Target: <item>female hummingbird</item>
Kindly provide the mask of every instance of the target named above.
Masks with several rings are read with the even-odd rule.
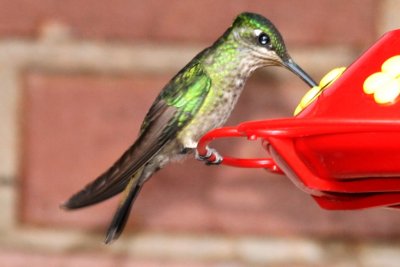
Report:
[[[241,93],[248,78],[256,69],[267,66],[281,66],[290,70],[311,86],[317,85],[312,78],[306,73],[292,60],[287,51],[281,35],[272,23],[261,15],[246,12],[237,16],[233,23],[215,43],[198,54],[180,71],[172,78],[159,94],[150,108],[142,124],[138,138],[128,150],[106,171],[96,179],[70,198],[62,207],[66,209],[74,209],[92,205],[107,199],[123,191],[123,196],[107,232],[105,243],[109,243],[119,237],[127,221],[133,203],[145,182],[157,171],[170,162],[175,161],[194,151],[201,136],[212,129],[222,126],[226,122]]]

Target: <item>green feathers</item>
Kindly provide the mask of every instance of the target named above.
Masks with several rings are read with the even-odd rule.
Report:
[[[205,99],[211,87],[211,80],[207,74],[203,69],[200,63],[198,63],[189,65],[176,75],[169,84],[165,87],[161,97],[165,102],[169,106],[176,108],[177,110],[176,118],[178,122],[178,127],[184,126],[198,111]]]
[[[271,46],[280,57],[283,58],[287,56],[284,41],[281,35],[274,25],[266,18],[258,14],[245,12],[237,16],[233,23],[232,28],[246,28],[255,30],[259,30],[267,34],[271,39]],[[248,34],[252,34],[249,31]]]

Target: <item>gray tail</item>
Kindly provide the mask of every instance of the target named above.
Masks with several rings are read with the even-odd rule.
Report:
[[[123,231],[128,219],[132,206],[142,187],[142,184],[137,184],[130,187],[128,193],[119,206],[107,231],[106,236],[105,243],[108,244],[117,239]]]

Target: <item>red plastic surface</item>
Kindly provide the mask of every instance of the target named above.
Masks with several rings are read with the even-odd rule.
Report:
[[[276,172],[283,172],[302,190],[312,195],[319,205],[326,209],[354,209],[378,206],[394,206],[400,204],[400,103],[396,102],[388,105],[377,104],[372,96],[363,93],[363,83],[368,76],[381,70],[382,63],[392,56],[400,55],[400,29],[385,35],[346,70],[341,77],[330,86],[310,105],[296,117],[243,123],[236,127],[221,128],[208,133],[199,142],[198,151],[201,156],[206,154],[208,144],[216,138],[243,137],[253,140],[260,137],[272,158],[258,159],[245,159],[225,157],[222,164],[241,167],[255,167],[264,168]]]

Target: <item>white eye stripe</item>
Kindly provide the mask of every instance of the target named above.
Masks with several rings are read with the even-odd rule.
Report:
[[[257,29],[255,30],[254,31],[255,36],[257,36],[257,37],[263,32],[261,30]]]

